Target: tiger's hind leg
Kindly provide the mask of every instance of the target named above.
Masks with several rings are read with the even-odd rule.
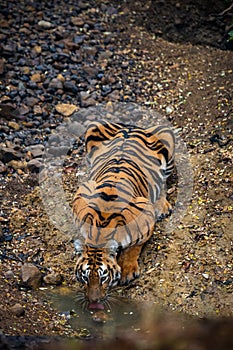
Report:
[[[168,216],[172,213],[172,207],[171,205],[166,198],[166,194],[163,190],[159,198],[154,204],[155,212],[157,217],[157,221],[159,221]]]
[[[139,256],[143,245],[137,245],[124,249],[119,258],[118,263],[121,268],[121,284],[123,285],[127,284],[131,281],[136,278],[140,276],[140,271],[138,261]]]

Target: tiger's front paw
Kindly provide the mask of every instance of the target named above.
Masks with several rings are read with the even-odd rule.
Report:
[[[130,262],[126,264],[125,263],[123,267],[122,265],[121,281],[121,285],[126,285],[130,283],[130,282],[136,278],[138,278],[140,274],[140,271],[139,266],[137,261],[133,263],[131,262]]]
[[[171,204],[167,201],[166,197],[162,197],[158,199],[156,203],[155,201],[155,210],[157,217],[157,221],[160,221],[171,214],[172,212],[172,208]]]

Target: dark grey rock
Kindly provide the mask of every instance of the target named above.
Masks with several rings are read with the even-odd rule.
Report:
[[[20,160],[23,156],[24,155],[20,152],[10,147],[6,147],[0,146],[0,159],[3,163],[7,163],[11,161],[12,160]]]
[[[40,169],[44,168],[43,167],[43,165],[42,161],[37,158],[30,160],[27,164],[27,168],[32,172],[39,173]]]

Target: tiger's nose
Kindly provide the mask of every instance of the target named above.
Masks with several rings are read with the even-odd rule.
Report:
[[[104,296],[103,296],[101,291],[100,288],[96,287],[92,288],[89,288],[87,292],[87,296],[90,303],[95,303],[100,301]]]
[[[103,299],[102,293],[100,293],[100,291],[96,289],[92,290],[89,290],[88,297],[89,302],[88,309],[97,309],[101,310],[104,309],[104,306],[102,302],[101,303],[101,299]]]

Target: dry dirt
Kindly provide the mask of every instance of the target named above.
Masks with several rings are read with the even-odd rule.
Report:
[[[188,40],[180,42],[170,42],[153,30],[156,26],[157,17],[150,12],[150,19],[154,18],[155,25],[148,28],[148,21],[143,26],[140,6],[136,6],[134,13],[131,2],[124,2],[121,8],[114,12],[117,7],[112,8],[111,20],[108,19],[108,31],[117,33],[114,40],[116,68],[112,61],[109,69],[122,84],[122,101],[135,103],[166,116],[173,126],[178,128],[180,136],[187,146],[193,173],[193,186],[192,197],[184,217],[172,233],[165,229],[167,219],[156,226],[155,234],[145,247],[140,262],[142,272],[141,277],[126,288],[118,290],[117,295],[139,301],[149,301],[168,310],[174,310],[191,316],[214,318],[233,316],[233,247],[232,224],[233,197],[232,184],[232,130],[233,52],[229,51]],[[40,291],[27,289],[21,282],[21,265],[29,261],[38,267],[44,277],[51,271],[61,274],[64,288],[80,288],[73,275],[75,259],[71,237],[57,230],[51,221],[42,203],[38,175],[27,170],[18,171],[8,170],[0,175],[2,203],[1,215],[1,243],[0,326],[2,334],[12,336],[26,335],[41,336],[79,336],[78,332],[70,327],[68,320],[58,314]],[[63,170],[64,187],[69,203],[77,185],[77,171],[82,174],[84,153],[77,148],[70,152]],[[171,201],[175,203],[177,179],[174,175],[169,184]],[[12,307],[18,303],[23,307],[24,313],[20,316],[15,315]],[[150,8],[150,2],[147,8],[143,9],[143,19]],[[169,13],[173,10],[172,3],[166,7]],[[101,1],[96,1],[96,8],[101,5]],[[109,5],[106,0],[102,4]],[[48,287],[43,282],[42,287]]]

